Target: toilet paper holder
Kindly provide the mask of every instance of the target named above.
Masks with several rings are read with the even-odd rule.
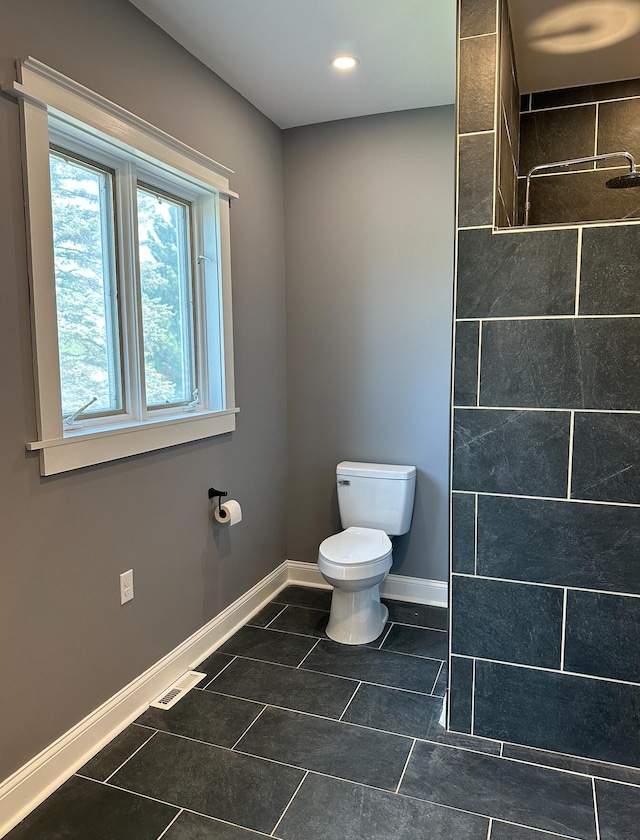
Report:
[[[215,489],[216,488],[209,488],[208,492],[208,496],[209,500],[211,500],[217,497],[218,500],[217,505],[218,509],[220,509],[222,503],[220,498],[228,496],[228,492]]]

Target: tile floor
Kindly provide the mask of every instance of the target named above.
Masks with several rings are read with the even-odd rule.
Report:
[[[199,667],[208,676],[171,710],[149,709],[7,836],[12,840],[242,840],[268,837],[290,840],[547,840],[560,837],[582,840],[631,840],[640,836],[640,770],[573,758],[445,731],[441,723],[446,681],[447,634],[445,610],[389,601],[390,621],[379,639],[367,646],[348,647],[329,642],[324,633],[330,600],[329,592],[289,586]]]

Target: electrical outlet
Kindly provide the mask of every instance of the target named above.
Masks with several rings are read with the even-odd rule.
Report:
[[[130,570],[120,575],[120,590],[121,604],[125,604],[129,601],[133,600],[134,596],[133,581],[133,570]]]

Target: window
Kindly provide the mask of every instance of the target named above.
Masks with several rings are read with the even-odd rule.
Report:
[[[47,475],[228,432],[235,428],[229,258],[229,202],[236,195],[228,189],[229,170],[31,58],[20,64],[20,81],[4,89],[20,99],[23,121],[34,357],[39,435],[27,448],[40,451],[42,474]]]

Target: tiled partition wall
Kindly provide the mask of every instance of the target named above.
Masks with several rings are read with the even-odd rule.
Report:
[[[640,79],[531,94],[522,97],[520,161],[519,220],[521,224],[524,212],[525,176],[535,166],[555,161],[623,151],[630,152],[640,164]],[[612,190],[604,188],[605,181],[629,170],[622,159],[581,166],[573,173],[555,174],[533,179],[531,190],[531,224],[542,224],[629,218],[638,218],[640,214],[640,189]]]
[[[496,52],[496,0],[461,0],[459,182],[455,360],[452,529],[450,729],[551,750],[640,767],[640,260],[640,226],[634,223],[493,232],[494,156],[496,132],[485,107],[462,122],[471,94],[480,102],[490,99],[494,77],[484,72],[485,93],[468,89],[465,63],[480,41],[487,53]]]

